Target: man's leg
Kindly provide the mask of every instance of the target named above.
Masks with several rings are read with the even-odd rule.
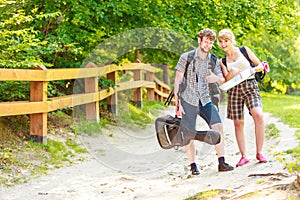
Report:
[[[199,113],[201,117],[205,120],[212,130],[218,131],[220,133],[221,139],[220,143],[214,146],[218,157],[218,164],[219,162],[218,169],[220,171],[230,171],[234,169],[234,168],[225,162],[224,151],[224,138],[223,125],[222,125],[220,116],[218,112],[211,102],[209,103],[204,106],[205,107],[200,106]]]
[[[218,158],[220,157],[224,157],[224,138],[223,127],[221,123],[219,123],[211,125],[211,129],[216,131],[220,133],[221,139],[219,144],[215,145],[215,148]]]
[[[191,130],[195,130],[197,113],[198,113],[198,108],[189,104],[182,100],[181,103],[182,106],[185,112],[186,113],[182,115],[181,124],[181,126],[184,126],[190,129]],[[195,175],[201,174],[200,173],[195,162],[196,151],[194,142],[192,139],[189,144],[185,147],[186,152],[190,165],[192,174]]]
[[[200,172],[195,162],[196,151],[194,142],[192,139],[189,144],[185,146],[186,153],[190,164],[192,174],[195,175],[201,174],[200,173]]]

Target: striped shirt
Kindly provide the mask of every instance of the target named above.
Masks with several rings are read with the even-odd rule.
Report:
[[[198,106],[200,99],[202,106],[204,106],[211,101],[209,94],[208,82],[206,81],[206,77],[211,74],[209,69],[213,68],[212,64],[215,61],[211,61],[211,57],[210,53],[205,59],[200,58],[198,51],[198,47],[195,52],[194,58],[189,65],[187,71],[187,86],[185,90],[180,95],[186,102],[194,106]],[[185,70],[189,52],[185,52],[187,53],[182,54],[177,64],[176,69],[184,74]],[[222,73],[220,66],[219,60],[217,60],[216,67],[215,65],[213,73],[217,75]]]

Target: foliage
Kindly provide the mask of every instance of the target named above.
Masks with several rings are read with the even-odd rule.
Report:
[[[282,81],[284,85],[289,87],[292,82],[298,84],[299,59],[295,59],[299,53],[299,46],[295,42],[299,36],[299,3],[295,0],[271,0],[265,1],[257,0],[229,1],[225,2],[220,0],[204,1],[186,0],[188,1],[170,0],[165,1],[157,0],[150,1],[138,0],[109,0],[105,1],[65,0],[54,1],[50,0],[40,1],[33,0],[19,1],[1,1],[0,11],[0,37],[1,41],[0,66],[8,68],[31,68],[39,64],[43,64],[48,67],[62,68],[77,67],[83,66],[86,58],[92,57],[100,64],[110,63],[123,58],[135,61],[138,57],[141,61],[175,65],[180,54],[196,45],[197,32],[201,29],[208,27],[218,31],[224,28],[232,28],[237,38],[238,44],[250,46],[259,55],[261,59],[269,62],[272,66],[268,82]],[[216,44],[213,50],[219,57],[225,54]],[[100,44],[112,45],[104,50],[95,48]],[[193,45],[187,44],[187,38],[194,41]],[[116,42],[108,43],[107,38],[111,42],[116,38]],[[157,28],[148,31],[147,27]]]
[[[4,81],[6,82],[1,82],[0,91],[1,95],[0,98],[0,102],[8,102],[20,100],[28,100],[29,98],[30,91],[29,90],[29,82],[22,81],[14,81],[16,82],[10,81]]]
[[[98,81],[99,87],[102,89],[107,89],[108,93],[110,90],[110,88],[114,88],[115,86],[114,82],[113,81],[108,79],[104,77],[100,77]]]

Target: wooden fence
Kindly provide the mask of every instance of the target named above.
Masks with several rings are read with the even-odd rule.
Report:
[[[123,64],[122,66],[110,65],[102,67],[98,67],[92,63],[88,63],[85,68],[57,69],[48,69],[43,66],[38,66],[36,70],[16,69],[0,69],[0,81],[30,81],[30,97],[29,101],[11,102],[0,102],[0,116],[24,115],[29,113],[30,117],[30,135],[33,140],[40,143],[46,143],[47,139],[47,113],[53,111],[67,107],[73,107],[81,105],[85,105],[86,120],[92,120],[99,121],[99,101],[106,100],[113,112],[117,112],[117,92],[131,89],[135,89],[133,102],[140,106],[142,105],[142,89],[146,88],[147,92],[147,96],[150,101],[164,101],[168,96],[170,91],[170,87],[159,80],[154,76],[155,68],[149,64],[135,63]],[[63,96],[52,98],[47,98],[47,85],[49,81],[62,80],[69,80],[71,79],[79,79],[84,80],[84,90],[82,93]],[[98,78],[101,76],[106,76],[106,78],[112,80],[115,84],[116,88],[104,89],[98,88]],[[127,72],[132,70],[134,79],[126,82],[117,82],[117,72],[121,70]]]

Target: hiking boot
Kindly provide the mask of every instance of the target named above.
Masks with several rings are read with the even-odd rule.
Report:
[[[192,175],[199,175],[200,173],[200,172],[197,167],[197,165],[191,165],[191,169]]]
[[[218,168],[219,172],[230,171],[231,171],[235,168],[230,165],[226,163],[219,163]]]
[[[249,161],[247,158],[243,157],[241,157],[241,158],[237,164],[236,163],[236,167],[238,167],[248,163]]]
[[[258,154],[256,155],[257,161],[258,159],[260,163],[264,163],[268,161],[267,160],[262,154]]]

